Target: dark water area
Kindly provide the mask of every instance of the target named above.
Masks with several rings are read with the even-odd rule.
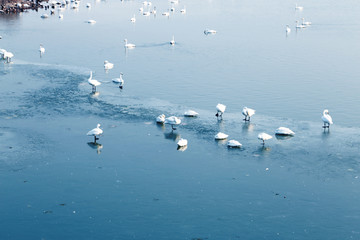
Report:
[[[356,110],[359,102],[357,29],[359,4],[353,1],[340,2],[301,2],[305,9],[300,13],[294,11],[295,3],[255,1],[209,1],[181,2],[177,5],[155,0],[149,10],[157,5],[158,15],[145,18],[137,9],[143,5],[141,1],[94,1],[88,10],[82,1],[79,10],[67,9],[62,12],[64,20],[57,19],[59,12],[47,19],[41,19],[42,11],[25,13],[17,17],[17,27],[9,28],[8,19],[0,18],[0,47],[14,53],[13,63],[0,65],[0,223],[0,239],[360,239],[360,184],[359,139],[360,129],[357,125],[360,115]],[[173,132],[170,126],[156,124],[155,119],[161,113],[180,117],[183,123]],[[243,144],[241,149],[228,149],[225,141],[214,141],[214,135],[220,131],[226,133]],[[335,120],[329,131],[322,129],[321,113],[327,107]],[[98,123],[105,132],[96,143],[86,133]],[[294,137],[275,137],[275,129],[284,125],[296,132]],[[313,22],[313,26],[297,31],[292,23],[303,16]],[[241,111],[244,105],[257,109],[250,123],[244,123]],[[87,81],[90,72],[102,83],[94,95]],[[227,104],[223,121],[217,121],[215,105],[219,102]],[[274,137],[263,145],[256,136],[263,131]],[[121,90],[112,80],[124,72],[125,85]],[[189,141],[187,149],[177,150],[177,140],[184,137]],[[197,118],[184,118],[183,113],[191,108],[200,113]],[[135,49],[123,50],[124,37],[137,45]],[[104,59],[114,63],[114,69],[103,71]],[[176,11],[167,18],[160,13],[173,6]],[[217,29],[216,35],[203,35],[204,28]],[[41,42],[47,51],[40,58],[38,48]],[[167,42],[173,34],[178,42],[172,47]],[[292,31],[286,38],[285,25],[290,24]],[[135,12],[137,20],[134,25],[129,21]],[[95,18],[96,24],[90,25],[83,22]],[[178,13],[185,5],[187,14]]]

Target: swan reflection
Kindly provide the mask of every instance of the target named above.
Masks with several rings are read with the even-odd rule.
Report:
[[[97,150],[97,154],[100,154],[101,152],[102,147],[103,149],[103,145],[99,143],[90,142],[86,143],[89,144],[87,145],[93,149]]]

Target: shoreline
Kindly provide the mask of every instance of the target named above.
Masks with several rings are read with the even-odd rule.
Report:
[[[5,14],[16,14],[30,10],[33,10],[38,11],[39,8],[49,9],[50,8],[56,9],[55,8],[56,5],[61,5],[65,6],[65,4],[63,3],[57,2],[56,4],[52,3],[48,5],[42,5],[42,3],[48,3],[48,0],[36,0],[32,1],[26,0],[16,0],[18,1],[12,0],[8,0],[6,3],[5,0],[2,0],[2,2],[0,6],[0,15]]]

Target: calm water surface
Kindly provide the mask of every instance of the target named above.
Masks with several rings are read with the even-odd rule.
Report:
[[[13,63],[0,65],[0,198],[1,224],[0,239],[360,239],[359,126],[360,114],[357,110],[360,103],[359,65],[360,5],[357,1],[302,1],[303,12],[294,12],[295,2],[281,1],[184,1],[174,6],[166,1],[153,1],[150,9],[157,7],[157,16],[144,17],[138,10],[142,1],[91,1],[92,7],[87,9],[82,1],[79,10],[65,9],[62,21],[57,14],[41,20],[44,10],[13,16],[0,15],[0,47],[14,53]],[[188,109],[195,109],[201,115],[196,119],[182,118],[183,124],[173,133],[168,126],[155,125],[154,118],[161,113],[180,116]],[[226,149],[226,142],[214,142],[213,137],[220,130],[243,143],[243,149]],[[335,123],[327,133],[322,130],[321,114],[324,108],[329,109]],[[96,146],[85,133],[95,127],[100,122],[105,133]],[[272,134],[281,125],[296,131],[296,136],[291,138],[277,138]],[[244,105],[258,110],[251,123],[243,124],[241,112]],[[99,95],[93,95],[87,81],[90,69],[102,84],[98,87]],[[215,117],[215,107],[218,102],[228,105],[223,122],[218,122]],[[183,152],[176,150],[176,141],[182,137],[188,139],[190,146]],[[274,136],[263,148],[260,144],[257,135],[264,131]],[[313,25],[297,32],[294,23],[303,17]],[[124,72],[125,85],[122,91],[110,81]],[[135,49],[124,50],[123,43],[124,38],[137,45]],[[104,59],[114,63],[114,68],[106,73],[103,68]],[[160,14],[173,6],[176,11],[166,18]],[[205,28],[217,29],[216,35],[203,35]],[[40,59],[38,49],[41,42],[47,50]],[[293,31],[286,37],[285,27],[288,23]],[[93,18],[98,22],[92,26],[84,22]],[[174,34],[176,43],[174,47],[168,44]],[[179,12],[185,5],[187,10],[185,16]],[[134,13],[137,20],[134,24],[129,21]]]

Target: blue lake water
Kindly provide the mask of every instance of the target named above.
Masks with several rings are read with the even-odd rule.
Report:
[[[157,8],[157,16],[141,16],[142,1],[91,1],[92,7],[87,9],[82,1],[78,10],[64,9],[64,19],[58,19],[58,11],[47,19],[40,19],[41,15],[50,11],[41,10],[13,16],[0,15],[0,47],[14,53],[13,63],[0,65],[0,211],[1,239],[360,239],[360,194],[359,129],[360,114],[357,110],[360,103],[359,65],[360,5],[357,1],[300,1],[303,11],[295,11],[295,2],[279,1],[186,1],[175,4],[165,1],[153,1],[149,9]],[[172,133],[169,126],[156,125],[155,118],[162,113],[181,117],[182,125]],[[224,141],[216,142],[213,137],[220,130],[243,144],[242,149],[228,149]],[[322,129],[321,114],[326,107],[335,121],[329,132]],[[104,133],[96,146],[86,134],[100,122]],[[280,126],[290,127],[296,134],[293,138],[276,138],[273,131]],[[93,95],[87,81],[90,69],[102,84],[98,87],[99,95]],[[250,123],[243,123],[241,111],[245,105],[257,110]],[[216,103],[228,105],[222,122],[216,121]],[[125,85],[122,91],[110,81],[124,72]],[[257,137],[263,131],[274,136],[263,147]],[[176,142],[182,137],[189,140],[186,151],[177,151]],[[296,31],[295,24],[303,18],[313,24],[307,28]],[[200,113],[198,118],[185,118],[181,115],[190,108]],[[135,49],[124,50],[124,38],[137,45]],[[104,72],[103,63],[106,59],[115,64],[113,69]],[[160,14],[172,7],[176,9],[168,18]],[[218,30],[216,35],[203,35],[206,28]],[[40,42],[47,50],[41,58],[38,51]],[[287,23],[292,28],[291,34],[284,34]],[[84,23],[90,19],[97,20],[96,25]],[[174,34],[176,46],[168,44]],[[135,13],[136,24],[129,20]],[[179,13],[185,5],[187,14]]]

